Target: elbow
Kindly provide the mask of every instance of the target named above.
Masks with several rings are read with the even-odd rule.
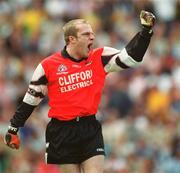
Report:
[[[116,64],[125,69],[127,68],[139,66],[137,65],[141,64],[142,60],[142,59],[139,61],[135,60],[138,58],[131,57],[127,52],[125,48],[118,54],[120,55],[116,57]]]

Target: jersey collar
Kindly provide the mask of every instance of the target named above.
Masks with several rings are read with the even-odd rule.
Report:
[[[68,58],[73,61],[76,62],[80,62],[88,58],[83,58],[78,60],[71,56],[69,54],[66,49],[66,45],[61,52],[61,53],[64,58]]]

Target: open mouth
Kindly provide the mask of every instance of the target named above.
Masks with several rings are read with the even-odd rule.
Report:
[[[94,44],[91,43],[89,44],[88,45],[88,50],[90,51],[92,49],[92,45]]]

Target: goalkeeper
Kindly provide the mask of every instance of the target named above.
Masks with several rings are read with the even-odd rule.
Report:
[[[50,108],[48,114],[50,121],[47,126],[46,131],[46,150],[45,157],[47,164],[59,164],[63,173],[81,173],[103,173],[104,155],[104,144],[101,126],[95,116],[97,111],[101,96],[105,78],[110,72],[119,71],[136,66],[140,64],[147,49],[153,34],[152,28],[154,25],[155,17],[152,13],[145,11],[141,11],[140,18],[142,28],[122,50],[118,50],[110,47],[105,47],[92,49],[93,43],[95,36],[91,26],[88,22],[83,19],[77,19],[70,21],[63,26],[64,31],[65,45],[64,49],[51,55],[40,62],[35,70],[22,103],[17,109],[10,122],[8,130],[5,136],[5,143],[12,148],[18,149],[20,145],[20,141],[18,135],[19,128],[23,126],[35,107],[39,104],[46,94],[48,94]]]

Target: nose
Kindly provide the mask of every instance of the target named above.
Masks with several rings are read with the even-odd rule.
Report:
[[[95,38],[95,36],[92,32],[90,35],[90,40],[94,40]]]

